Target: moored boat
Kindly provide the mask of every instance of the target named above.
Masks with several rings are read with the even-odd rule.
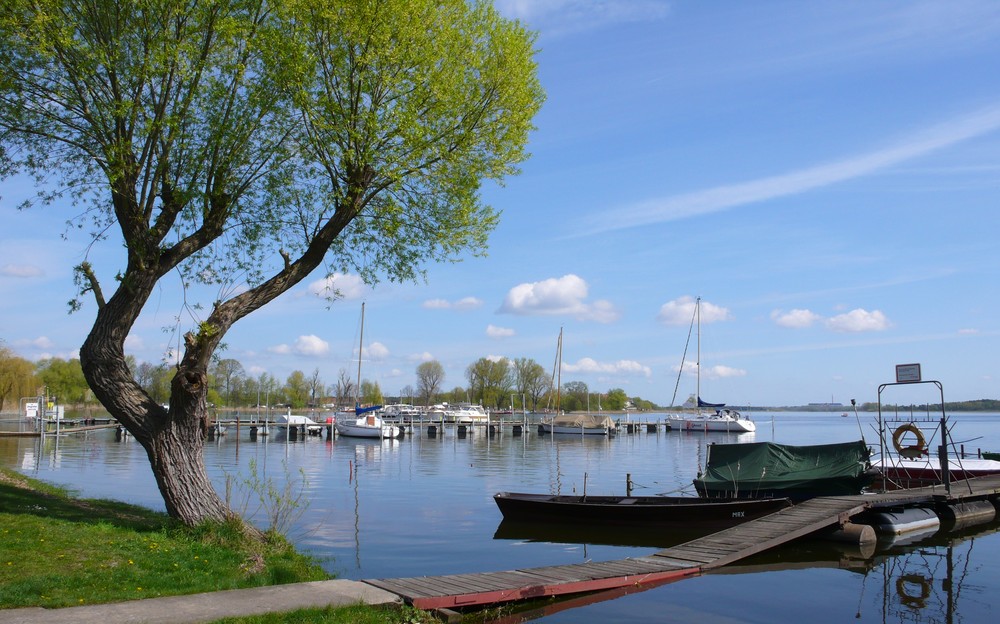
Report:
[[[877,485],[886,490],[913,488],[943,484],[943,478],[940,461],[936,458],[907,458],[896,456],[889,456],[872,462],[872,468],[879,472],[883,477]],[[948,458],[948,471],[951,483],[969,478],[1000,474],[1000,461],[989,459],[974,459]]]
[[[709,444],[705,470],[693,481],[699,496],[727,496],[739,498],[786,497],[799,501],[820,496],[858,495],[871,480],[870,452],[863,439],[854,442],[799,446],[768,442],[725,444]]]
[[[702,498],[690,496],[622,496],[564,495],[500,492],[493,497],[506,521],[552,521],[593,524],[634,524],[710,523],[716,526],[731,526],[769,514],[792,505],[788,498],[750,499],[718,498]]]
[[[562,414],[553,416],[542,421],[539,426],[542,433],[553,434],[598,435],[613,435],[616,430],[616,423],[609,417],[605,415],[581,414]]]

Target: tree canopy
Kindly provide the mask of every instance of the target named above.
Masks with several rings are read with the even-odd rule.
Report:
[[[483,181],[502,182],[525,157],[528,134],[544,97],[536,75],[534,37],[517,22],[501,18],[490,2],[461,0],[283,0],[9,0],[0,16],[0,176],[22,173],[36,176],[40,203],[50,203],[91,234],[92,242],[125,249],[119,263],[93,264],[90,255],[75,268],[81,296],[71,303],[78,310],[87,298],[95,304],[94,323],[79,352],[83,371],[96,396],[146,450],[169,513],[189,524],[227,518],[231,513],[207,480],[202,449],[211,358],[232,325],[298,284],[316,269],[356,272],[369,282],[419,278],[426,263],[482,253],[499,214],[479,196]],[[190,298],[207,291],[199,306],[186,299],[184,312],[192,319],[180,347],[167,411],[137,384],[124,354],[124,341],[161,281],[178,274]]]

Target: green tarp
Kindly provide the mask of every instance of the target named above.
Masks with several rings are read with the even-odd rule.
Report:
[[[860,440],[853,442],[803,446],[785,445],[771,442],[722,444],[710,444],[706,469],[693,483],[701,496],[732,496],[749,498],[763,496],[785,496],[802,499],[816,496],[858,494],[868,480],[866,473],[870,453],[864,442]]]

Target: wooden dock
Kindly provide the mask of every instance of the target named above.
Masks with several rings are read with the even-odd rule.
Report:
[[[941,486],[850,496],[816,498],[752,521],[642,557],[603,562],[594,562],[486,573],[366,580],[370,584],[397,594],[407,603],[422,609],[459,608],[522,600],[669,582],[718,568],[818,531],[844,525],[851,517],[868,509],[907,504],[958,502],[994,498],[1000,495],[1000,475],[953,482],[951,495]]]

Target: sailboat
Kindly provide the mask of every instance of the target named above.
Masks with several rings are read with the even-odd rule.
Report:
[[[671,422],[677,425],[679,429],[701,431],[717,431],[735,433],[750,433],[756,430],[755,423],[734,409],[726,408],[725,403],[709,403],[702,400],[700,394],[700,296],[695,301],[695,310],[692,324],[697,326],[696,393],[681,407],[692,408],[696,411],[691,414],[677,414],[670,417]],[[678,376],[678,382],[683,371],[683,359]],[[703,408],[714,409],[714,412],[704,412]]]
[[[360,331],[358,365],[358,378],[356,390],[356,402],[353,419],[350,414],[338,415],[334,425],[338,435],[349,437],[374,438],[398,438],[403,436],[403,429],[397,425],[386,423],[377,413],[383,406],[361,407],[360,402],[361,364],[362,358],[365,304],[362,303],[361,327]]]
[[[614,435],[616,428],[614,421],[608,416],[587,414],[560,414],[562,341],[563,335],[561,328],[557,345],[557,355],[555,369],[552,376],[557,378],[555,413],[552,417],[543,420],[540,424],[540,432],[549,434],[602,435]]]

